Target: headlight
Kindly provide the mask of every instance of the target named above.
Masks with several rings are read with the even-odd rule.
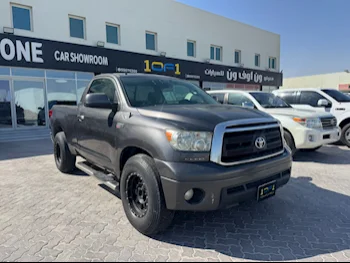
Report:
[[[316,129],[321,128],[323,127],[320,118],[302,118],[294,117],[293,120],[297,122],[302,125],[303,125],[308,128],[312,128]]]
[[[171,130],[167,130],[166,132],[166,136],[171,146],[176,150],[182,151],[205,152],[209,152],[211,148],[212,138],[212,133],[210,132],[183,131]]]

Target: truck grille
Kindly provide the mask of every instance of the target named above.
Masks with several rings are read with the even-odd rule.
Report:
[[[223,140],[222,152],[221,161],[225,163],[240,162],[249,159],[254,159],[263,157],[278,153],[284,149],[283,141],[281,135],[281,130],[279,126],[276,127],[260,129],[243,131],[225,133]],[[256,142],[258,138],[263,138],[265,145],[261,148],[257,148]]]
[[[323,129],[332,129],[336,127],[337,125],[337,119],[335,117],[332,117],[328,118],[321,118],[321,122],[322,122]]]

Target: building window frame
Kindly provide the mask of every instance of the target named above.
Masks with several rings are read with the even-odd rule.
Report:
[[[87,39],[86,26],[86,18],[84,17],[70,14],[69,13],[68,18],[69,24],[68,22],[69,28],[69,35],[71,38],[78,39],[86,40]],[[83,38],[72,36],[70,21],[71,23],[71,19],[80,20],[83,22]]]
[[[28,31],[32,32],[34,31],[33,18],[33,10],[32,6],[24,5],[16,3],[12,3],[11,1],[10,5],[10,9],[11,19],[12,27],[15,29]],[[13,7],[24,9],[27,9],[29,11],[30,21],[30,30],[18,28],[15,28],[14,17],[13,11]]]
[[[120,32],[120,25],[112,23],[107,22],[105,23],[106,33],[106,42],[110,44],[119,45],[121,45]],[[117,28],[117,43],[111,42],[108,41],[107,27],[109,27],[107,26]]]
[[[187,55],[188,57],[192,57],[195,58],[196,56],[196,41],[192,40],[187,40]],[[193,56],[190,56],[189,53],[188,44],[193,44]]]
[[[221,61],[223,60],[223,47],[221,46],[214,45],[210,45],[210,60]],[[218,57],[217,54],[217,53],[218,49],[220,52],[220,59],[216,58]],[[212,54],[212,48],[213,50],[213,57]]]
[[[277,67],[277,58],[275,57],[269,57],[268,65],[269,69],[271,69],[275,70]]]
[[[242,62],[242,51],[237,49],[234,51],[234,63],[237,64],[241,64]],[[236,56],[238,53],[238,62],[236,59],[237,57]]]
[[[146,46],[146,50],[153,51],[157,51],[158,49],[158,36],[156,32],[148,31],[146,31],[145,34],[145,38],[146,44],[145,42]],[[147,46],[147,35],[153,35],[154,37],[154,49],[149,49]]]
[[[260,67],[260,64],[261,58],[260,54],[258,54],[256,53],[254,57],[254,64],[256,67]]]

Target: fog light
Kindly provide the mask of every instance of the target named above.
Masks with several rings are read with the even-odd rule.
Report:
[[[190,201],[193,197],[194,195],[194,191],[195,190],[191,189],[189,190],[185,193],[184,197],[186,201]]]
[[[309,141],[312,142],[314,141],[313,136],[314,135],[309,135]]]

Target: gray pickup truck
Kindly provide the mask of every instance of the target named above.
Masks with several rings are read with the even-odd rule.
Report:
[[[138,231],[146,235],[151,235],[164,230],[171,224],[175,211],[207,211],[228,208],[249,200],[260,201],[275,195],[277,189],[286,184],[290,180],[292,160],[290,149],[286,146],[280,123],[269,115],[255,110],[220,104],[197,86],[186,81],[164,76],[145,74],[104,74],[95,77],[82,95],[81,101],[77,106],[57,105],[53,107],[50,122],[52,138],[54,146],[54,156],[57,167],[61,172],[70,173],[76,168],[96,177],[120,196],[128,220]],[[78,163],[77,156],[83,160]]]

